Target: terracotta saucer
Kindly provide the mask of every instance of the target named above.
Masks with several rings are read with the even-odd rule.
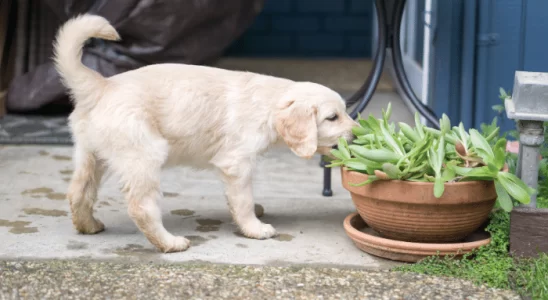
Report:
[[[434,255],[454,255],[461,256],[481,246],[489,244],[491,240],[490,235],[481,228],[469,236],[462,243],[419,243],[407,242],[382,238],[364,222],[358,213],[352,213],[344,219],[344,227],[347,234],[353,241],[358,248],[370,254],[380,257],[403,262],[416,262],[426,257]]]

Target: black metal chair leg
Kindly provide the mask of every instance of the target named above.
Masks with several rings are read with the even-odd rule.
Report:
[[[323,180],[324,184],[322,194],[325,197],[330,197],[334,194],[333,193],[331,186],[332,181],[331,178],[332,174],[331,169],[326,167],[327,163],[323,160],[323,156],[320,165],[322,166],[323,170],[323,176],[324,174]]]

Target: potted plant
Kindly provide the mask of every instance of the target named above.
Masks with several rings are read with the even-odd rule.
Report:
[[[475,129],[466,131],[462,123],[452,128],[449,118],[444,114],[440,121],[440,131],[423,125],[416,114],[414,128],[404,123],[398,123],[398,128],[390,122],[391,108],[390,103],[380,119],[370,116],[366,119],[359,118],[359,125],[352,130],[356,138],[350,145],[343,139],[339,140],[338,148],[331,151],[333,158],[329,167],[341,166],[343,186],[351,193],[352,199],[362,219],[382,237],[402,241],[429,243],[444,243],[461,241],[484,224],[494,206],[510,211],[513,206],[512,198],[522,203],[528,203],[534,190],[528,187],[518,178],[506,170],[506,140],[498,136],[499,128],[494,126],[482,133]]]

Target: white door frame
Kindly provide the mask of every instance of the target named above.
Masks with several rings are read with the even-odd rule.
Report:
[[[419,99],[422,99],[423,89],[423,67],[419,63],[415,61],[416,47],[417,40],[416,37],[416,32],[421,29],[420,25],[422,24],[421,20],[417,20],[417,8],[418,0],[408,0],[404,12],[400,41],[402,47],[403,61],[407,77],[415,93]]]

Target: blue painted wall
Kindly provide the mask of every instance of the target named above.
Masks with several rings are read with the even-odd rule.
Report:
[[[434,30],[431,51],[434,53],[431,67],[430,88],[430,104],[438,116],[441,116],[444,112],[449,116],[453,123],[459,122],[463,117],[460,112],[461,98],[461,76],[463,47],[462,42],[462,27],[463,5],[465,0],[453,0],[451,1],[439,0],[433,2],[432,25]]]
[[[232,56],[311,57],[371,57],[371,38],[373,6],[373,0],[266,0],[264,9],[249,30],[228,49],[227,55]]]
[[[479,62],[478,69],[481,75],[477,79],[478,83],[476,98],[476,110],[475,123],[477,124],[486,119],[492,118],[495,114],[491,109],[492,105],[501,103],[497,97],[499,86],[509,91],[513,88],[515,70],[548,72],[548,41],[546,37],[548,33],[548,1],[540,0],[491,0],[481,2],[480,9],[485,12],[480,18],[485,18],[480,33],[487,32],[499,35],[496,44],[486,47],[477,57]],[[505,119],[504,126],[507,130],[516,126],[513,121]]]
[[[546,37],[548,30],[548,1],[542,0],[455,0],[451,1],[437,0],[435,12],[436,16],[436,36],[433,43],[435,57],[432,78],[432,95],[431,104],[439,115],[445,111],[455,122],[461,120],[468,127],[479,127],[481,123],[489,122],[498,114],[491,109],[493,105],[502,103],[498,96],[500,87],[512,92],[515,70],[548,72],[548,41]],[[500,119],[503,130],[515,129],[515,123],[501,115]],[[487,36],[495,37],[492,42],[484,41]]]

